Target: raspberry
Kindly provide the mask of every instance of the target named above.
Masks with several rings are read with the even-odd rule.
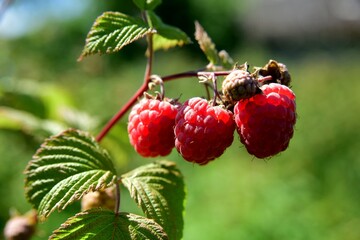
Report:
[[[134,106],[129,114],[128,131],[130,142],[141,156],[146,157],[166,156],[171,152],[174,145],[174,134],[173,130],[175,123],[175,118],[178,111],[178,105],[174,105],[166,101],[162,101],[155,99],[147,99],[145,98]]]
[[[186,101],[179,111],[176,117],[175,134],[175,146],[178,151],[186,161],[193,162],[203,165],[223,154],[225,150],[233,141],[233,136],[235,129],[235,123],[233,119],[233,114],[219,106],[212,106],[204,99],[196,97]]]
[[[251,98],[242,100],[237,103],[234,108],[235,121],[237,126],[237,131],[240,136],[240,140],[245,146],[248,152],[258,158],[267,158],[287,149],[289,142],[293,135],[293,129],[296,122],[296,111],[295,96],[291,89],[283,85],[275,83],[271,83],[261,87],[263,93],[255,95]]]
[[[243,70],[235,70],[230,73],[224,80],[222,84],[222,90],[225,97],[229,102],[239,101],[240,99],[249,98],[256,94],[257,93],[259,93],[259,89],[255,80],[249,73]]]

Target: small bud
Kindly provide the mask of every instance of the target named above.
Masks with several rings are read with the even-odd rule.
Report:
[[[98,207],[105,208],[110,210],[114,210],[116,202],[115,191],[116,190],[112,187],[106,189],[87,193],[88,194],[84,195],[81,201],[81,207],[82,211],[88,210],[92,208],[100,208]]]
[[[6,240],[27,240],[31,239],[31,238],[35,232],[37,221],[37,216],[36,212],[32,210],[24,215],[19,215],[13,216],[8,220],[4,229],[4,235]]]

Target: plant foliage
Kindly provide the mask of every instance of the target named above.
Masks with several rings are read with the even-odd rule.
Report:
[[[200,24],[199,22],[195,22],[195,37],[201,49],[209,61],[211,66],[209,67],[220,66],[221,66],[225,68],[231,68],[234,64],[232,59],[229,55],[225,50],[218,52],[215,45],[210,37],[204,29]]]
[[[133,0],[133,1],[138,8],[142,10],[152,10],[156,8],[160,3],[161,5],[162,0]]]
[[[163,227],[167,233],[170,239],[181,239],[182,237],[185,191],[184,186],[183,177],[174,163],[167,161],[159,161],[157,162],[142,166],[122,176],[122,182],[129,190],[131,196],[142,209],[147,217],[153,219]]]
[[[43,219],[49,216],[55,210],[63,210],[66,206],[75,201],[80,199],[84,194],[92,190],[96,190],[104,188],[114,184],[116,177],[116,172],[112,163],[106,151],[92,138],[86,133],[76,130],[68,130],[58,135],[47,139],[38,150],[29,163],[25,172],[25,191],[28,199],[38,211],[39,216]]]
[[[75,216],[68,219],[59,229],[55,230],[50,239],[55,240],[91,239],[102,240],[125,239],[134,240],[141,239],[162,240],[169,239],[161,226],[154,221],[134,214],[124,212],[122,213],[116,214],[112,211],[99,209],[92,209],[78,214]]]
[[[120,50],[125,46],[139,39],[144,37],[150,33],[155,33],[155,30],[149,27],[142,19],[133,17],[122,13],[116,12],[106,12],[99,16],[96,20],[89,32],[87,36],[85,46],[79,59],[80,61],[86,56],[93,54],[100,53],[98,54],[112,53],[116,52]]]
[[[187,44],[191,43],[191,39],[187,36],[187,34],[178,28],[164,23],[159,16],[157,16],[154,12],[150,11],[149,10],[149,14],[152,25],[156,30],[156,34],[154,34],[153,44],[153,50],[155,51],[161,49],[167,50],[167,49],[178,46],[184,46],[182,45]]]

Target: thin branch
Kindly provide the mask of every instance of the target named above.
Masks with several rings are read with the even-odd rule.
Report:
[[[120,193],[121,194],[119,180],[119,182],[118,180],[115,184],[116,188],[116,202],[114,211],[116,215],[117,214],[120,212],[120,201],[121,197]]]
[[[200,69],[202,70],[189,71],[175,74],[162,77],[161,77],[164,82],[167,81],[169,81],[181,78],[192,77],[198,77],[201,75],[205,75],[211,73],[215,75],[216,76],[225,76],[231,73],[231,71],[222,71],[208,72],[202,71],[205,69]]]
[[[147,35],[148,46],[148,50],[147,48],[148,56],[147,63],[144,78],[144,83],[148,84],[151,79],[152,70],[153,56],[154,55],[153,48],[153,34],[151,33]]]
[[[104,127],[101,131],[96,138],[96,139],[99,143],[106,135],[111,129],[123,116],[137,100],[144,92],[148,90],[148,84],[146,83],[147,84],[144,83],[138,90],[129,100],[120,110],[117,114],[113,116],[113,117]]]

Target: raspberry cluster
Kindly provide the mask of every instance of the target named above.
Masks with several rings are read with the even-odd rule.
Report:
[[[145,157],[166,156],[175,148],[182,157],[187,161],[203,165],[221,156],[224,152],[233,142],[235,129],[238,134],[241,142],[250,154],[258,158],[267,158],[286,150],[293,135],[296,118],[296,112],[295,95],[289,87],[291,78],[286,66],[271,60],[266,66],[251,74],[244,70],[234,70],[223,80],[221,99],[223,105],[216,105],[216,98],[212,102],[199,97],[195,97],[185,101],[183,105],[173,104],[169,101],[145,98],[135,105],[129,115],[128,131],[130,142],[138,153]]]

